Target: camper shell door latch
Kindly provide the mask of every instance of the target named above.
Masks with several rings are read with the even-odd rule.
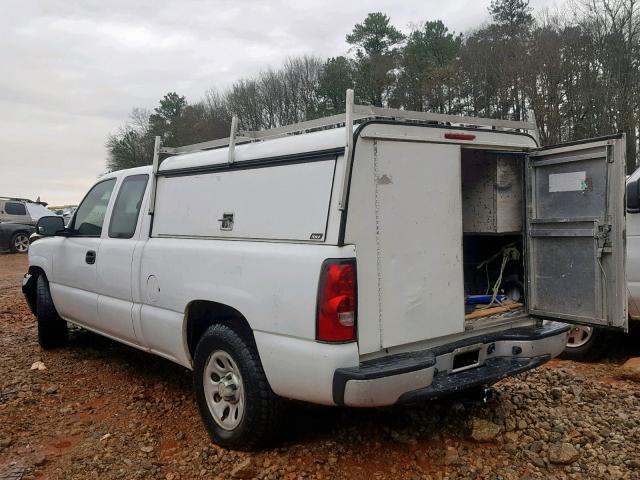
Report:
[[[229,231],[233,230],[234,220],[234,213],[230,212],[224,212],[222,218],[218,219],[220,223],[220,230],[225,231]]]

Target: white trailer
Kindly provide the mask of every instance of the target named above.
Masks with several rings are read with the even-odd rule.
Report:
[[[202,417],[213,439],[226,447],[251,448],[262,444],[273,434],[283,398],[333,405],[370,407],[417,401],[484,386],[546,362],[564,350],[568,326],[555,320],[625,329],[627,320],[624,263],[624,137],[616,136],[545,148],[537,146],[534,123],[468,118],[358,106],[348,102],[347,114],[263,132],[232,133],[230,138],[181,148],[156,147],[155,165],[107,174],[92,188],[66,229],[54,218],[43,219],[37,227],[40,238],[32,246],[24,291],[38,318],[40,344],[48,349],[65,341],[66,320],[194,369],[194,386]]]

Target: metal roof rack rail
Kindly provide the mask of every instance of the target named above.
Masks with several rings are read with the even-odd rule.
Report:
[[[177,147],[167,147],[160,145],[159,154],[176,155],[230,146],[233,150],[234,145],[320,130],[343,127],[348,123],[359,122],[369,119],[386,119],[467,126],[505,130],[513,130],[532,131],[535,137],[537,130],[536,122],[531,112],[527,121],[506,120],[427,112],[421,112],[366,105],[353,104],[353,90],[347,90],[346,113],[329,116],[288,125],[257,131],[237,131],[237,117],[233,117],[231,131],[229,137]]]
[[[538,130],[533,112],[528,110],[528,121],[494,119],[457,115],[422,112],[355,104],[353,89],[346,91],[346,109],[344,113],[258,131],[237,131],[238,118],[233,115],[229,137],[177,147],[164,147],[160,135],[155,138],[153,173],[157,176],[160,155],[178,155],[225,147],[229,147],[228,163],[233,164],[235,160],[235,146],[247,143],[334,128],[346,127],[345,144],[345,158],[350,159],[354,123],[358,123],[370,119],[390,119],[402,121],[482,128],[507,131],[512,130],[529,131],[538,142]],[[149,212],[153,214],[155,194],[153,190]],[[351,161],[347,161],[344,174],[349,175]],[[344,191],[339,203],[343,209],[346,195]],[[155,181],[151,189],[155,190]]]

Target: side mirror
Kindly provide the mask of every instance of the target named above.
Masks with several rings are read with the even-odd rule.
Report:
[[[57,233],[65,229],[64,220],[61,216],[45,216],[37,220],[36,226],[36,234],[43,236],[53,236]]]
[[[627,183],[626,188],[626,208],[628,213],[636,213],[640,212],[640,177],[634,180]]]

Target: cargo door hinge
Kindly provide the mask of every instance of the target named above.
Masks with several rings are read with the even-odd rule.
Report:
[[[595,237],[598,243],[597,254],[598,258],[601,258],[603,253],[612,253],[611,244],[609,240],[612,226],[607,224],[608,225],[597,225],[596,228]]]

